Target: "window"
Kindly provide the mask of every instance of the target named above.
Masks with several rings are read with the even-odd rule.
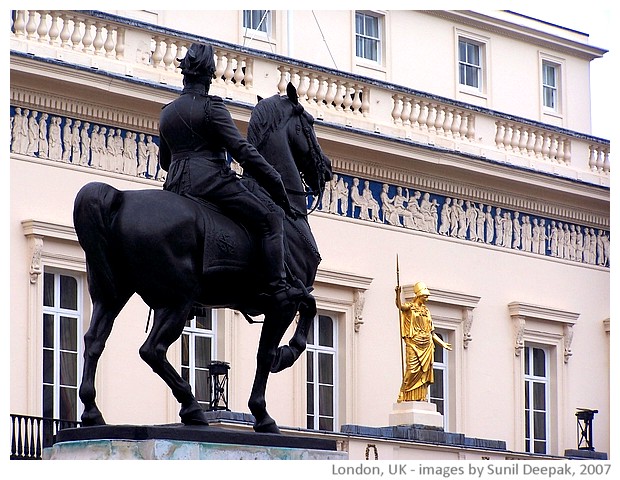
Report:
[[[204,407],[208,408],[210,404],[209,391],[209,372],[208,367],[215,355],[215,330],[214,311],[205,307],[193,317],[187,320],[181,338],[181,375],[183,379],[190,383],[197,401]]]
[[[270,35],[271,31],[271,10],[243,10],[243,28],[258,31]]]
[[[382,34],[380,17],[361,12],[356,12],[355,20],[356,42],[356,56],[377,63],[381,63],[381,48],[382,50],[381,39]]]
[[[320,314],[315,319],[308,335],[306,356],[307,360],[306,390],[307,396],[307,428],[319,430],[334,431],[337,425],[336,413],[337,409],[336,396],[337,348],[337,323],[334,318],[328,315]]]
[[[527,344],[524,349],[525,404],[525,452],[544,454],[548,452],[549,424],[548,420],[549,402],[549,378],[548,355],[545,349]]]
[[[444,425],[448,425],[448,421],[447,417],[448,411],[446,404],[448,400],[448,360],[446,350],[435,345],[433,364],[434,378],[434,383],[430,385],[429,394],[429,400],[437,406],[437,411],[444,416]],[[448,341],[448,332],[436,330],[435,332],[442,340]]]
[[[78,416],[78,409],[81,405],[78,401],[78,389],[81,365],[81,354],[82,325],[81,304],[82,286],[79,278],[69,274],[46,271],[43,276],[43,333],[43,383],[42,416],[46,418],[76,421]]]
[[[559,66],[543,60],[542,67],[543,106],[554,111],[558,111],[558,78]]]
[[[458,46],[459,50],[459,84],[482,91],[483,84],[482,57],[483,53],[481,44],[463,38],[459,38]]]

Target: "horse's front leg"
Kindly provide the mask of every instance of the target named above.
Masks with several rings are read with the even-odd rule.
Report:
[[[275,421],[267,412],[265,395],[267,382],[276,354],[276,350],[286,330],[292,321],[296,312],[294,303],[281,308],[277,313],[266,314],[262,328],[257,353],[256,372],[248,404],[249,408],[255,419],[254,431],[264,433],[281,433]]]
[[[299,305],[299,320],[296,327],[295,333],[287,345],[280,346],[277,350],[275,358],[271,368],[271,373],[276,373],[292,366],[306,348],[308,334],[317,311],[316,305],[316,301],[312,295],[307,295]]]

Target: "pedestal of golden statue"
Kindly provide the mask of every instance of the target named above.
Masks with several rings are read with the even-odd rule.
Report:
[[[389,416],[389,426],[414,425],[421,425],[433,427],[443,428],[443,415],[438,412],[435,404],[427,401],[404,401],[393,404],[392,411]]]

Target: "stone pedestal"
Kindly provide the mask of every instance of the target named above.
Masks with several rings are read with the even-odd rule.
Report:
[[[51,447],[44,450],[43,458],[51,460],[93,460],[97,459],[155,460],[180,459],[193,460],[347,460],[349,454],[337,450],[335,441],[310,437],[258,433],[207,426],[185,426],[176,424],[156,426],[133,426],[129,425],[86,427],[61,430],[58,434],[56,443]]]
[[[435,404],[430,402],[420,401],[406,401],[398,403],[394,403],[392,411],[389,416],[389,426],[397,426],[420,425],[441,428],[443,429],[443,415],[438,412]]]

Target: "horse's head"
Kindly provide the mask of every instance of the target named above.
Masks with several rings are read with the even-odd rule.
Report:
[[[314,117],[307,112],[299,102],[297,92],[290,82],[287,87],[287,97],[293,107],[293,120],[288,125],[288,135],[289,143],[299,171],[305,184],[316,195],[323,191],[326,182],[330,181],[332,177],[332,170],[331,161],[323,152],[318,142],[314,128]]]

